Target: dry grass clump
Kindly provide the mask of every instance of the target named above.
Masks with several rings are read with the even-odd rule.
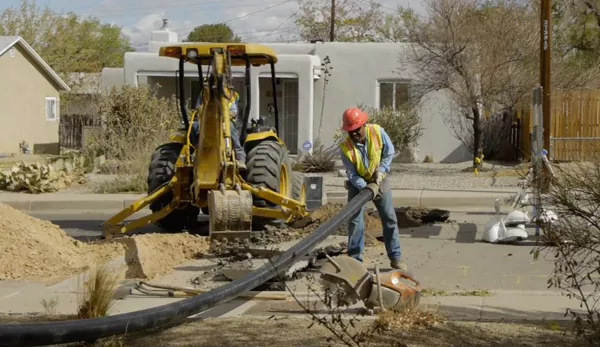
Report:
[[[81,291],[78,300],[78,318],[83,319],[96,318],[103,317],[107,315],[114,302],[114,294],[119,281],[118,273],[114,271],[104,264],[103,266],[98,266],[90,272],[90,276],[80,285]]]
[[[444,318],[440,315],[434,312],[416,309],[406,309],[408,310],[399,311],[387,310],[379,313],[374,323],[374,331],[381,334],[386,331],[401,331],[424,330],[445,322]]]

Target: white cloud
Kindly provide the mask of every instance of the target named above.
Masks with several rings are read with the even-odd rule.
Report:
[[[130,37],[134,46],[142,46],[149,41],[151,32],[161,27],[163,18],[168,18],[170,28],[178,33],[181,40],[197,25],[224,22],[230,26],[236,34],[241,36],[243,40],[265,42],[274,41],[280,38],[287,40],[293,40],[298,37],[293,16],[299,8],[298,1],[281,2],[284,0],[251,0],[240,7],[240,0],[223,0],[219,1],[205,0],[200,2],[191,0],[175,0],[167,6],[163,1],[155,0],[147,0],[143,2],[136,0],[125,2],[121,0],[103,0],[102,6],[112,12],[120,7],[130,9],[130,17],[135,17],[135,13],[140,13],[139,18],[135,24],[123,26],[123,32]],[[423,12],[423,6],[420,0],[384,0],[380,2],[386,11],[391,13],[398,5],[411,7],[419,12]],[[140,6],[135,10],[131,10],[137,2]],[[105,19],[111,20],[111,16],[108,12]],[[114,21],[119,22],[117,15]],[[154,13],[143,14],[150,11]]]
[[[136,47],[137,46],[142,45],[149,41],[151,32],[161,27],[163,22],[162,20],[164,17],[164,12],[159,13],[148,15],[140,19],[137,23],[132,26],[128,27],[123,27],[122,31],[125,35],[129,36],[132,46]]]

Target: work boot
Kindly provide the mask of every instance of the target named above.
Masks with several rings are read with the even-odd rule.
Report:
[[[404,261],[396,259],[395,260],[391,260],[390,265],[393,269],[395,269],[399,270],[403,272],[408,272],[408,268]]]
[[[247,167],[245,163],[241,161],[237,161],[237,165],[240,172],[245,172],[247,169]]]

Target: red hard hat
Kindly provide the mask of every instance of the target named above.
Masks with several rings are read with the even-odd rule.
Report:
[[[347,131],[352,131],[359,128],[367,123],[368,117],[366,113],[357,108],[347,108],[343,114],[343,123],[342,130]]]

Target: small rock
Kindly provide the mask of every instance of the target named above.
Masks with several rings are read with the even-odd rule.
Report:
[[[338,177],[347,177],[347,175],[346,170],[342,169],[339,169],[337,173]]]

